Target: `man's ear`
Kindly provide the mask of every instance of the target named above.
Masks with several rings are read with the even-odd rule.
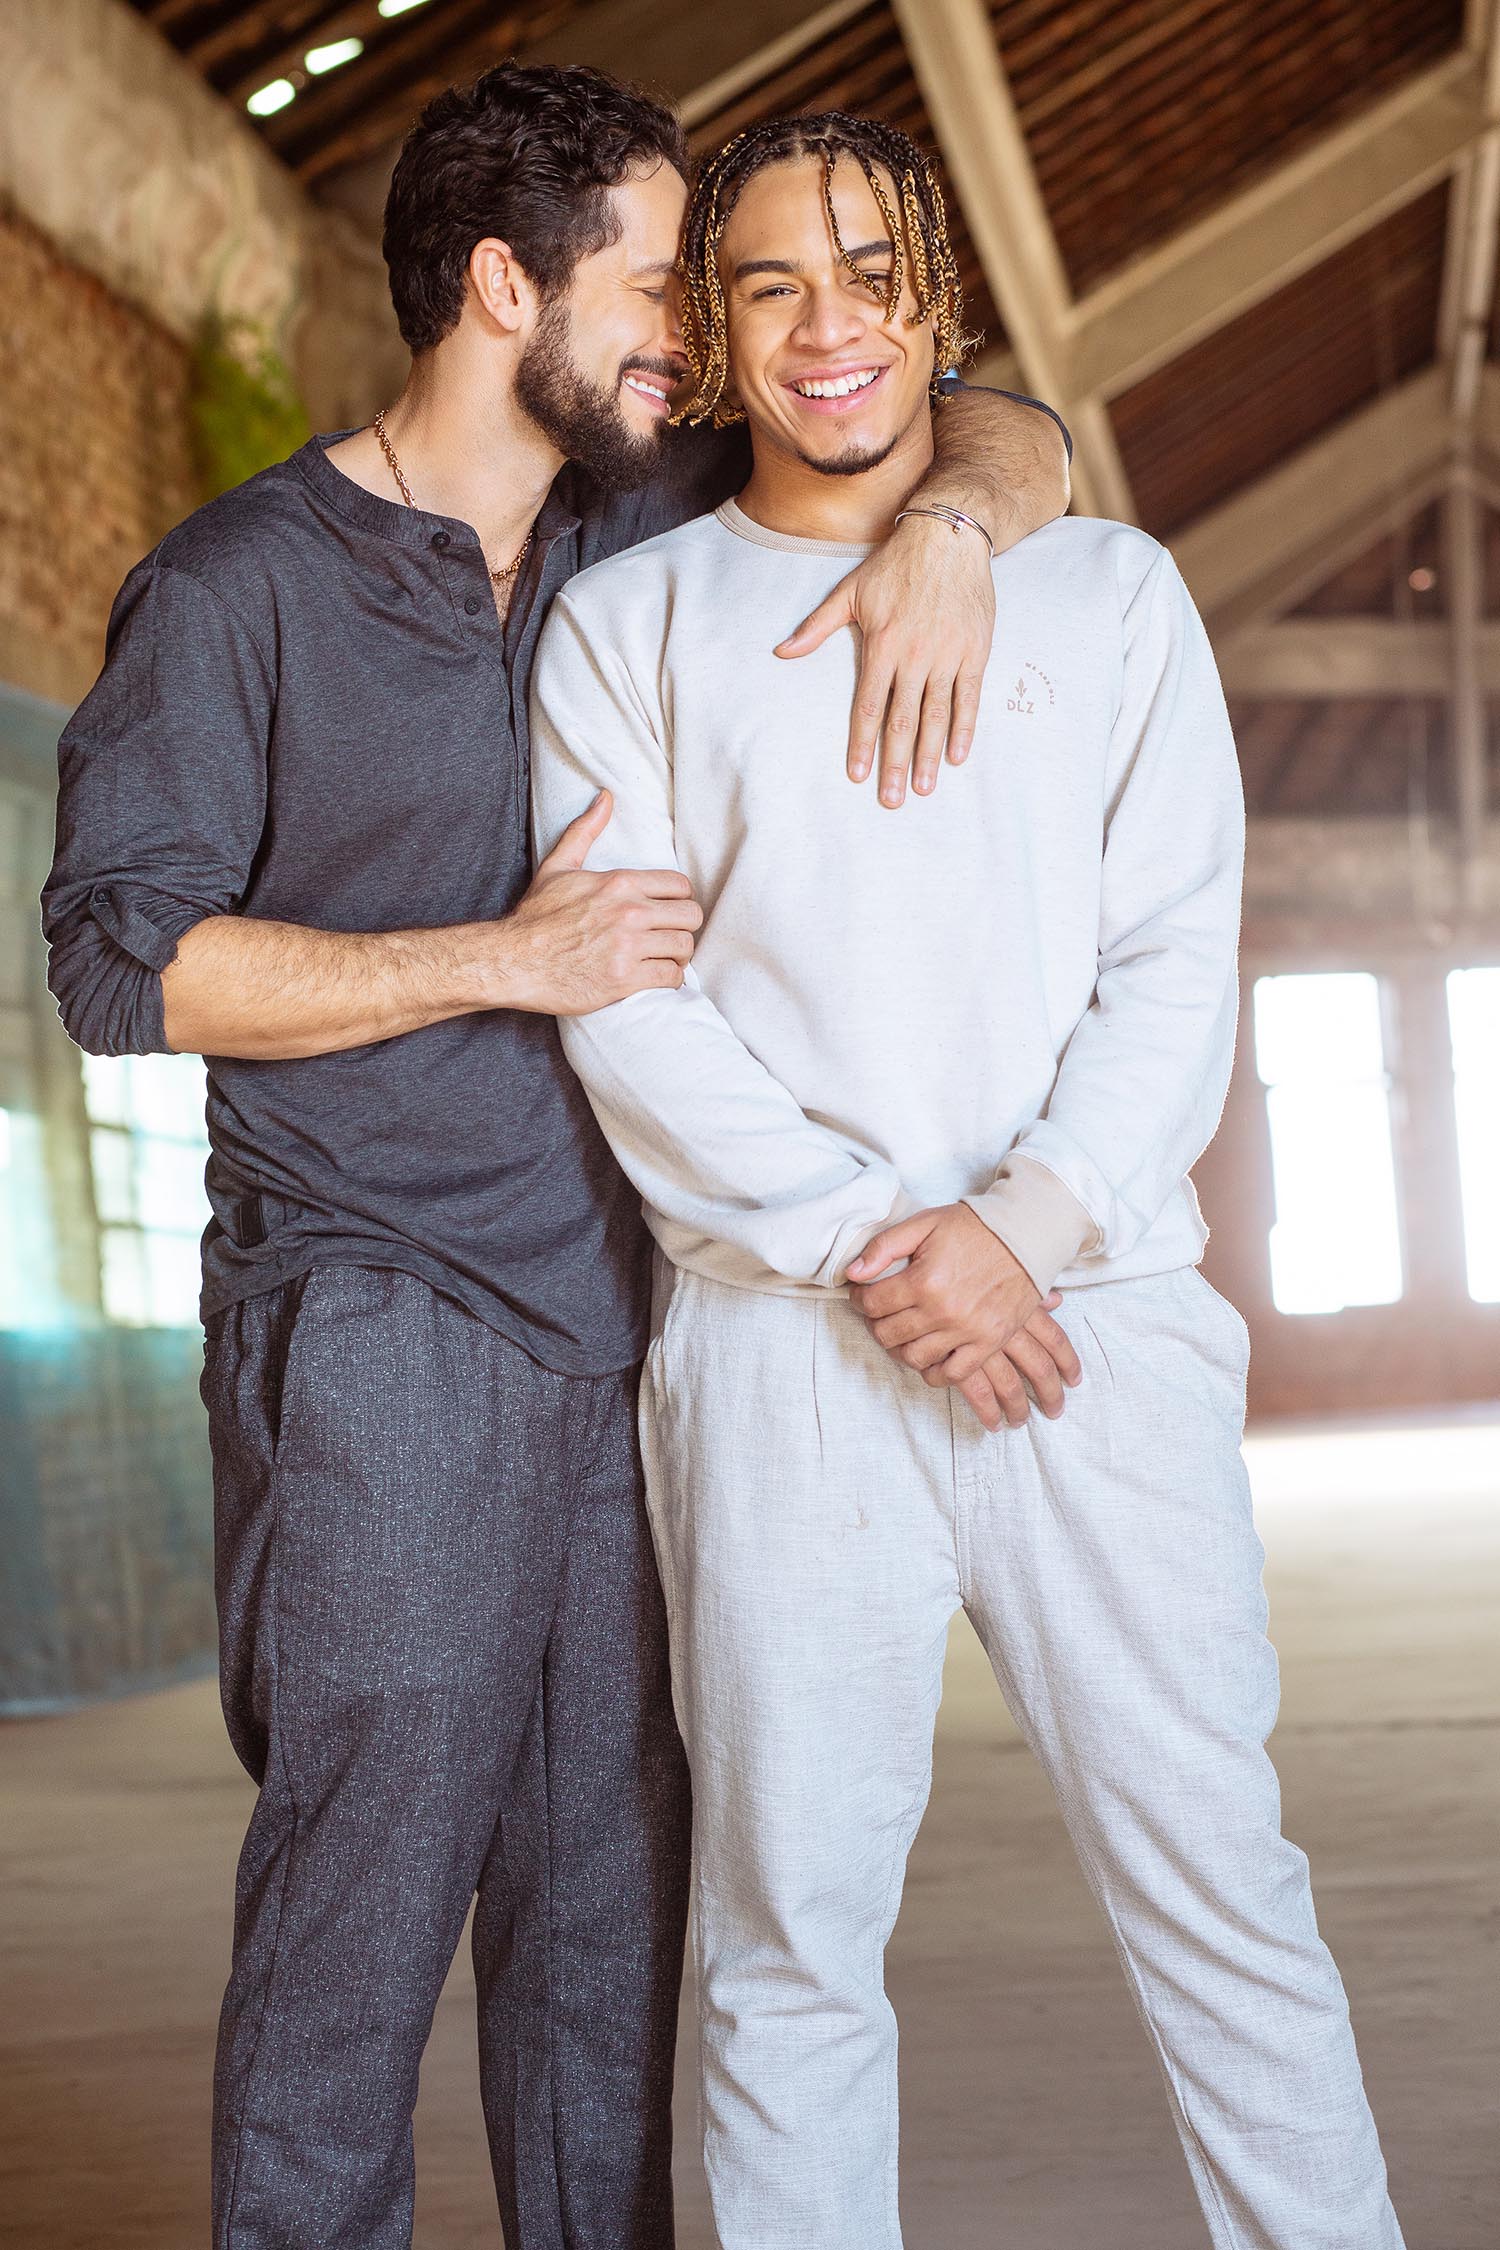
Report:
[[[479,309],[488,321],[506,333],[516,333],[531,326],[539,309],[537,291],[508,244],[499,238],[485,238],[475,245],[468,262],[468,282]]]

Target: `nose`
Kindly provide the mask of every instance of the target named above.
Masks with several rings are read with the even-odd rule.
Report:
[[[868,325],[863,308],[852,301],[850,291],[839,282],[816,289],[809,293],[797,331],[797,342],[820,351],[829,352],[859,340]],[[871,310],[878,310],[871,299]]]

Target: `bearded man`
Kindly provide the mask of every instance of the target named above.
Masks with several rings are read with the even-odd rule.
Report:
[[[93,1053],[201,1052],[209,1058],[210,1200],[204,1283],[224,1703],[233,1744],[260,1789],[242,1858],[216,2077],[215,2250],[400,2250],[412,2235],[412,2106],[435,2003],[473,1900],[482,2088],[506,2239],[520,2250],[660,2250],[671,2241],[669,2108],[689,1813],[635,1451],[635,1382],[647,1317],[639,1210],[559,1052],[555,1017],[681,981],[700,913],[675,870],[583,871],[611,810],[601,797],[535,869],[528,855],[527,694],[533,653],[549,602],[579,567],[696,514],[744,480],[734,436],[667,440],[668,396],[684,365],[671,288],[685,198],[685,142],[670,112],[593,71],[501,68],[431,104],[408,139],[390,188],[384,244],[411,380],[373,429],[322,439],[190,518],[130,575],[113,611],[104,673],[64,735],[57,858],[44,901],[55,992],[72,1035]],[[884,730],[880,791],[893,804],[965,747],[993,614],[990,577],[944,522],[911,524],[780,652],[791,660],[851,621],[863,629],[863,677],[847,755],[861,777]],[[1018,537],[1066,505],[1063,441],[1032,406],[974,393],[948,407],[932,493]]]

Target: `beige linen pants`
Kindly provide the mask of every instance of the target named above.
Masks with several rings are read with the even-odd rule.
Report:
[[[959,1605],[973,1619],[1013,1715],[1050,1779],[1156,2053],[1189,2167],[1216,2250],[1400,2250],[1337,1969],[1317,1933],[1305,1856],[1281,1835],[1278,1783],[1265,1748],[1279,1686],[1241,1448],[1246,1350],[1244,1323],[1194,1270],[1072,1291],[1060,1313],[1085,1370],[1060,1419],[989,1437],[956,1394],[934,1391],[887,1357],[847,1302],[761,1294],[666,1270],[641,1395],[648,1489],[673,1638],[674,1688],[694,1781],[695,1917],[706,2160],[721,2250],[898,2250],[896,2029],[882,1977],[909,1849],[926,1801],[947,1628]]]

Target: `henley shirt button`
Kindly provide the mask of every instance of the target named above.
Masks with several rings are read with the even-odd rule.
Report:
[[[441,552],[447,549],[451,544],[451,535],[444,531],[438,531],[431,537],[431,545],[433,549]]]
[[[477,596],[470,596],[465,600],[464,605],[465,612],[472,616],[478,613],[483,605]]]

